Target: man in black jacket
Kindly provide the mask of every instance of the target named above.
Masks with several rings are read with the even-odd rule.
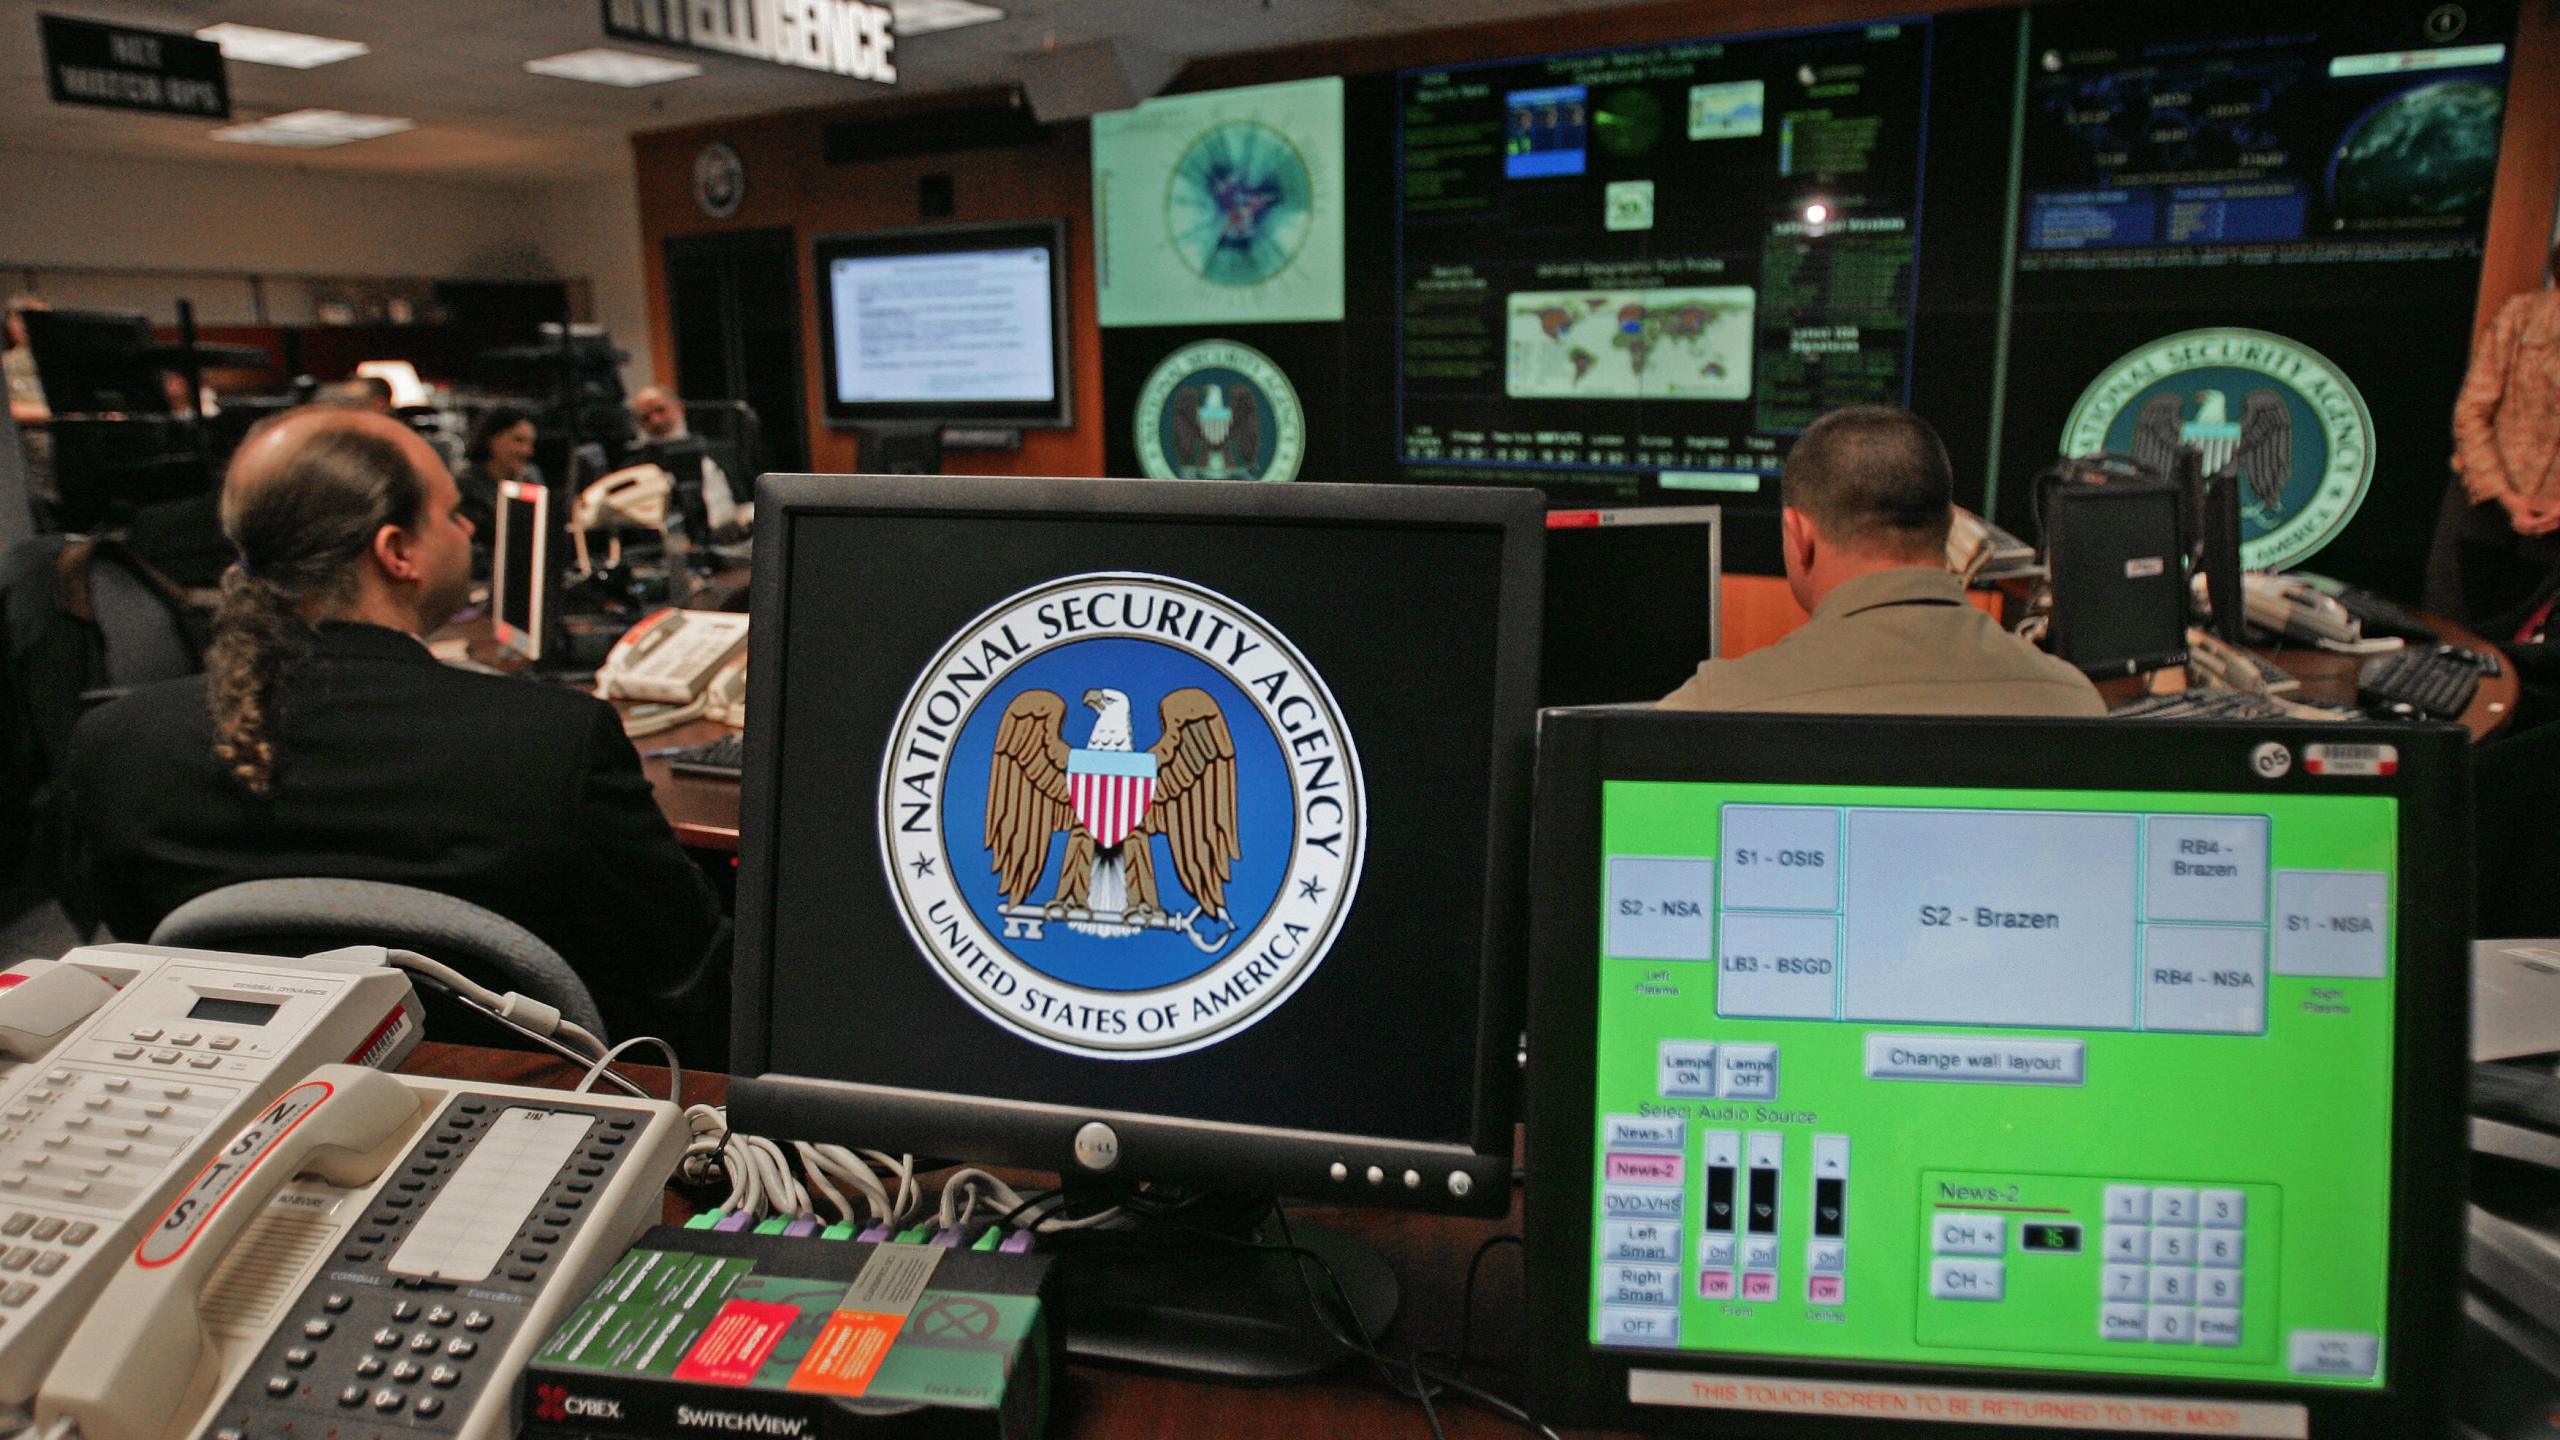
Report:
[[[468,596],[471,530],[450,472],[417,434],[384,415],[313,407],[267,422],[242,445],[225,480],[221,521],[240,558],[225,575],[205,675],[143,688],[86,716],[74,732],[68,765],[76,854],[65,903],[76,919],[102,918],[119,937],[141,939],[185,900],[235,881],[318,875],[405,883],[469,900],[522,924],[558,950],[586,980],[614,1034],[661,1033],[696,999],[726,999],[726,956],[708,953],[720,920],[711,887],[674,840],[613,708],[578,691],[452,669],[434,660],[422,640]]]

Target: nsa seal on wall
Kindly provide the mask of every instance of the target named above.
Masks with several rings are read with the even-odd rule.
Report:
[[[2242,477],[2242,563],[2249,569],[2278,569],[2307,559],[2340,534],[2368,493],[2374,470],[2375,432],[2371,414],[2357,389],[2334,363],[2310,348],[2266,331],[2212,327],[2173,334],[2127,354],[2105,370],[2078,399],[2066,423],[2061,453],[2076,456],[2105,450],[2126,453],[2157,474],[2168,475],[2180,445],[2199,446],[2207,474],[2232,465]]]
[[[1157,365],[1142,388],[1136,407],[1136,446],[1142,472],[1153,478],[1218,479],[1286,481],[1294,478],[1305,453],[1306,427],[1299,399],[1284,372],[1261,352],[1234,342],[1213,339],[1182,346]]]
[[[885,753],[877,807],[882,860],[905,927],[944,982],[993,1022],[1052,1050],[1103,1059],[1154,1059],[1216,1045],[1277,1011],[1316,970],[1350,911],[1365,856],[1365,795],[1357,750],[1328,686],[1287,638],[1250,610],[1204,587],[1159,575],[1111,572],[1058,578],[1001,601],[953,636],[909,689]]]
[[[695,198],[704,215],[723,220],[735,215],[742,206],[746,179],[744,164],[739,152],[727,143],[715,141],[704,146],[695,158],[692,175]]]

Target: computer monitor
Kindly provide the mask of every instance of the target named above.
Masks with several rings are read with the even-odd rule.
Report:
[[[1537,496],[1513,491],[1119,480],[766,476],[759,489],[753,605],[766,662],[751,671],[738,890],[732,1121],[747,1130],[1057,1171],[1079,1187],[1173,1186],[1488,1215],[1508,1208],[1542,511]],[[1067,1340],[1084,1353],[1265,1376],[1290,1372],[1221,1352],[1208,1293],[1117,1353],[1091,1286],[1133,1278],[1128,1331],[1177,1285],[1120,1250],[1068,1279]],[[1183,1237],[1186,1263],[1265,1258]],[[1288,1263],[1260,1273],[1302,1308],[1303,1282]],[[1312,1351],[1327,1366],[1343,1353],[1319,1332]]]
[[[2130,675],[2185,662],[2191,602],[2187,572],[2189,538],[2193,531],[2194,493],[2161,476],[2106,473],[2102,479],[2070,478],[2044,491],[2043,510],[2051,596],[2047,644],[2050,651],[2096,678]]]
[[[495,518],[491,608],[499,644],[533,662],[543,662],[553,618],[551,611],[561,560],[554,533],[552,493],[546,484],[504,480],[499,484]]]
[[[147,317],[134,313],[67,309],[29,309],[21,315],[49,409],[57,418],[105,414],[167,416],[171,410],[160,363],[151,355],[158,342]]]
[[[219,486],[219,475],[206,454],[200,425],[164,415],[109,418],[59,415],[49,423],[56,494],[55,521],[66,530],[80,531],[137,526],[146,514],[184,502],[206,503]]]
[[[1713,505],[1549,510],[1540,699],[1542,707],[1654,701],[1678,688],[1700,662],[1718,653],[1721,571],[1721,508]]]
[[[1949,1433],[2150,1433],[2325,1437],[2444,1434],[2461,1259],[2470,853],[2468,743],[2459,728],[2205,722],[2132,728],[2103,721],[1753,717],[1586,711],[1542,716],[1534,871],[1527,1218],[1533,1408],[1554,1425],[1715,1428],[1716,1434],[1865,1435],[1860,1420],[1970,1422]]]
[[[1059,427],[1073,424],[1068,338],[1066,227],[1062,220],[987,225],[948,225],[820,237],[813,242],[825,387],[824,414],[830,425],[904,421]]]

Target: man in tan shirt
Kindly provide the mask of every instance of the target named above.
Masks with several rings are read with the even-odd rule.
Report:
[[[1826,413],[1804,432],[1788,455],[1782,475],[1784,565],[1791,590],[1812,620],[1772,645],[1731,660],[1707,659],[1684,685],[1660,702],[1664,709],[1777,712],[2101,716],[2106,707],[2080,671],[2015,637],[1966,602],[1961,583],[1943,565],[1952,504],[1952,469],[1940,438],[1920,416],[1892,407],[1858,406]]]

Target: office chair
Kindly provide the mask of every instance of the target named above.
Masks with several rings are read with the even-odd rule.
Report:
[[[316,877],[243,881],[195,897],[166,916],[151,935],[151,944],[296,956],[360,943],[413,950],[451,966],[495,990],[513,990],[557,1008],[562,1016],[605,1040],[606,1028],[587,985],[556,951],[523,927],[471,902],[416,887],[376,881]],[[428,1037],[442,1041],[528,1050],[532,1043],[434,991],[421,990],[430,1017]]]

